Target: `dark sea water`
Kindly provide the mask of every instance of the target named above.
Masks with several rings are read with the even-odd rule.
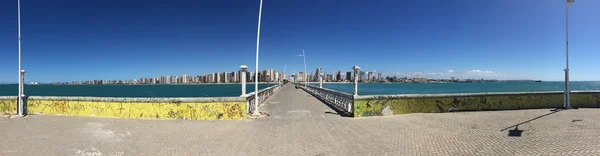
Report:
[[[235,97],[241,95],[241,84],[201,84],[197,85],[25,85],[25,94],[29,96],[83,96],[106,97]],[[0,96],[16,96],[18,91],[18,85],[0,85]],[[248,84],[246,88],[248,93],[253,92],[255,87],[254,84]],[[259,90],[267,87],[267,84],[259,84]]]
[[[448,93],[471,93],[494,92],[520,92],[543,91],[564,91],[564,82],[489,82],[485,83],[406,83],[380,83],[364,84],[362,83],[358,85],[358,95],[393,94],[425,94]],[[571,91],[582,90],[600,90],[600,81],[576,81],[574,82],[570,82],[570,87]],[[353,86],[350,82],[343,84],[323,84],[323,87],[344,92],[353,94]],[[319,84],[311,84],[315,86]]]

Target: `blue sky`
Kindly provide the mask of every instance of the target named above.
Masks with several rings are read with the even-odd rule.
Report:
[[[460,1],[436,0],[405,1],[389,0],[360,1],[356,0],[334,1],[330,0],[265,0],[263,6],[260,54],[260,69],[274,69],[282,71],[287,64],[287,72],[303,70],[302,58],[298,56],[302,48],[306,50],[308,71],[314,71],[316,67],[322,67],[325,72],[348,71],[355,64],[366,70],[380,72],[386,75],[436,77],[487,78],[509,79],[520,78],[551,80],[564,80],[565,53],[565,5],[563,0],[464,0]],[[23,68],[27,70],[27,81],[45,82],[100,79],[128,79],[169,75],[194,75],[213,72],[237,70],[241,64],[246,64],[250,69],[254,69],[256,34],[259,0],[179,0],[175,1],[153,0],[86,0],[22,0]],[[600,80],[600,43],[600,12],[597,8],[600,4],[598,0],[578,0],[569,10],[571,80]],[[0,0],[0,82],[17,82],[17,15],[16,0]]]

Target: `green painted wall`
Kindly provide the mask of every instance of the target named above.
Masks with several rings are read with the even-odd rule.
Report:
[[[422,97],[408,97],[386,96],[380,96],[368,98],[359,98],[354,101],[354,117],[374,116],[391,115],[413,113],[427,113],[459,111],[505,110],[522,109],[549,108],[554,108],[563,106],[563,93],[533,93],[531,94],[516,94],[492,95],[454,96],[444,96],[436,97],[432,96]],[[580,93],[571,93],[571,103],[573,107],[582,108],[600,108],[600,92],[584,92]]]

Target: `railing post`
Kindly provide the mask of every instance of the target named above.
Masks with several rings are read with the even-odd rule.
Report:
[[[322,88],[324,87],[322,87],[323,81],[322,77],[320,74],[319,76],[319,80],[320,82],[319,87]]]
[[[360,69],[359,66],[355,66],[353,67],[354,73],[354,96],[357,96],[358,90],[358,77],[359,79],[358,74],[360,73],[358,73]]]
[[[241,79],[242,91],[241,91],[242,93],[241,94],[242,96],[246,94],[246,73],[247,67],[246,65],[242,65],[240,66],[241,72]]]

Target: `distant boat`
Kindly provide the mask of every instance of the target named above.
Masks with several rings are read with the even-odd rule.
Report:
[[[537,80],[534,82],[542,82],[542,80]]]

